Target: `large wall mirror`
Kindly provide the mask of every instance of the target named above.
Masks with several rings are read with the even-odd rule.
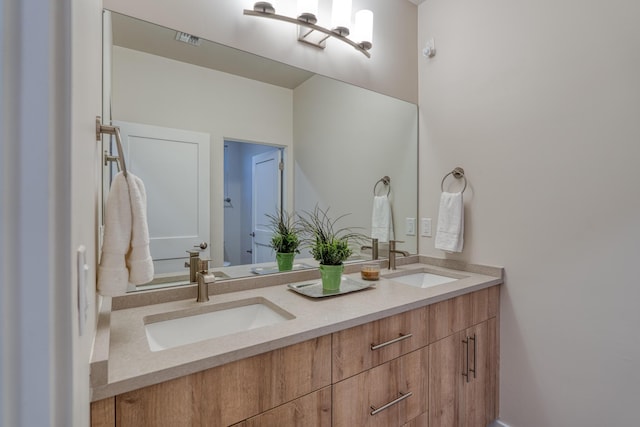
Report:
[[[264,212],[283,208],[289,211],[311,211],[317,205],[336,216],[347,214],[339,224],[358,228],[363,234],[370,235],[374,195],[388,195],[392,207],[394,233],[400,249],[416,254],[418,239],[408,223],[417,216],[417,106],[413,104],[212,42],[195,38],[158,25],[107,11],[105,15],[104,120],[121,126],[128,170],[143,179],[147,190],[149,228],[157,280],[139,289],[188,283],[187,250],[201,250],[201,258],[210,258],[213,270],[222,279],[277,272],[274,254],[259,255],[256,250],[256,230],[265,224]],[[317,266],[305,250],[296,259],[296,268],[313,268]],[[103,175],[105,199],[116,164],[106,165]],[[369,259],[369,253],[358,248],[352,260]],[[387,185],[379,181],[387,175],[391,182]]]

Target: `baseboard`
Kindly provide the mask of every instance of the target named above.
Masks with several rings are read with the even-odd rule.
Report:
[[[486,427],[510,427],[509,425],[499,420],[495,420]]]

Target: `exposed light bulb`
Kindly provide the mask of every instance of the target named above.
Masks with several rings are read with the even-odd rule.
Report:
[[[314,24],[317,22],[318,6],[318,0],[298,0],[297,5],[297,19],[309,23]]]
[[[355,25],[354,29],[353,40],[360,44],[364,49],[368,50],[372,48],[373,26],[373,12],[369,10],[361,10],[355,13]]]
[[[333,0],[332,7],[332,30],[337,33],[343,36],[349,36],[349,28],[351,24],[351,20],[352,0]]]

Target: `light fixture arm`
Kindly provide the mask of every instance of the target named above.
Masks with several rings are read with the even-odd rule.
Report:
[[[267,9],[265,10],[254,10],[244,9],[244,15],[268,18],[291,23],[323,33],[327,36],[322,41],[322,42],[328,38],[333,37],[348,44],[369,58],[372,57],[365,47],[365,43],[357,43],[333,31],[320,26],[297,19],[274,13]],[[299,40],[317,47],[324,48],[324,46],[304,40],[304,36],[300,36]],[[311,31],[305,33],[308,35]],[[370,44],[368,46],[370,49]]]

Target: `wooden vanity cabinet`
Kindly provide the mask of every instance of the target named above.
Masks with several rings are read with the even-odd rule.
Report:
[[[474,427],[486,425],[497,416],[498,311],[499,287],[494,286],[315,339],[102,400],[91,403],[91,427],[167,426],[304,427],[374,426],[395,427]]]
[[[432,315],[440,314],[437,323],[431,323],[433,337],[438,339],[429,345],[429,427],[467,427],[485,426],[497,417],[497,318],[498,286],[488,289],[441,302],[432,306]],[[445,311],[447,316],[441,316]]]

